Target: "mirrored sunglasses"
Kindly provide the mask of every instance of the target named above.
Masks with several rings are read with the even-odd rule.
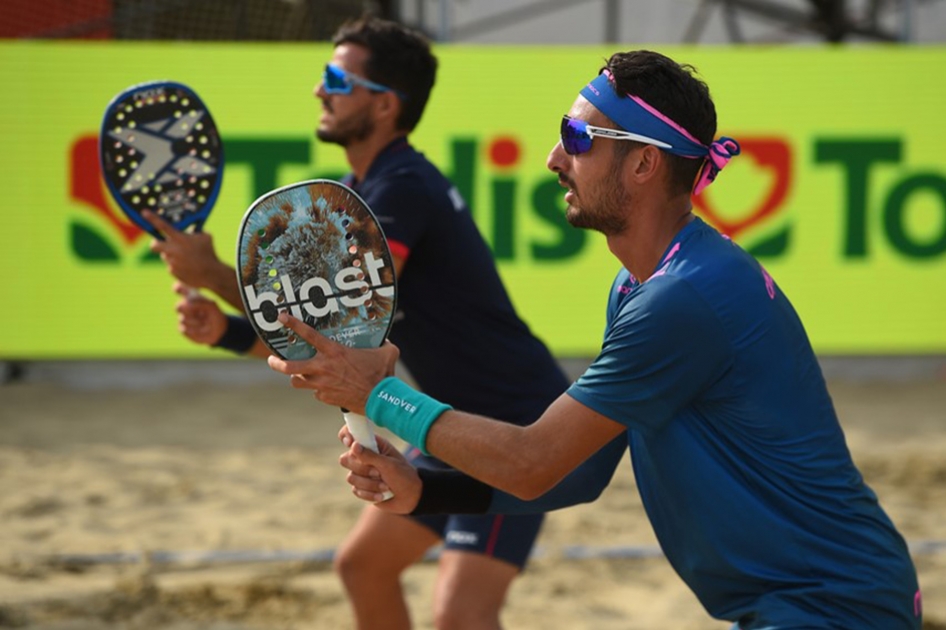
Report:
[[[375,92],[386,92],[393,91],[403,99],[403,94],[391,88],[347,72],[338,66],[333,64],[326,64],[323,74],[322,81],[325,92],[331,94],[340,94],[345,95],[350,94],[356,85],[359,85]]]
[[[561,143],[566,153],[570,155],[577,155],[588,152],[591,148],[594,137],[598,137],[619,140],[631,140],[656,146],[665,149],[673,148],[670,144],[650,137],[622,130],[593,126],[582,120],[573,118],[565,115],[562,120],[560,130]]]

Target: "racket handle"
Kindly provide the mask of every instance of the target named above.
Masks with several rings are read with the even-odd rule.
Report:
[[[365,416],[343,409],[343,415],[346,425],[354,438],[359,443],[363,446],[377,453],[379,449],[370,421]],[[384,492],[382,502],[391,499],[394,495],[389,491]]]
[[[347,427],[356,441],[366,448],[378,453],[379,450],[375,436],[369,420],[365,416],[343,409],[343,416]]]
[[[186,284],[181,283],[181,285],[186,291],[186,296],[185,296],[188,300],[192,300],[199,299],[202,295],[198,289]]]

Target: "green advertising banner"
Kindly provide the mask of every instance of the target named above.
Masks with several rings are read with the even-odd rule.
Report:
[[[191,345],[177,333],[172,281],[160,260],[149,253],[149,237],[130,224],[107,196],[96,157],[100,118],[111,98],[130,85],[160,78],[181,82],[195,89],[211,110],[224,138],[226,164],[221,194],[207,225],[222,259],[233,262],[238,222],[253,199],[277,186],[315,177],[337,178],[348,171],[340,148],[316,143],[313,132],[321,106],[311,92],[331,51],[328,45],[0,42],[3,213],[6,218],[0,260],[7,271],[0,320],[0,359],[223,357],[225,353]],[[720,134],[740,139],[744,151],[697,201],[697,212],[758,257],[797,307],[819,354],[946,353],[946,165],[940,145],[946,134],[946,86],[941,80],[946,48],[701,48],[661,47],[661,52],[696,66],[711,88],[719,112]],[[594,356],[600,344],[607,293],[617,264],[600,235],[570,228],[564,220],[563,191],[545,167],[546,155],[557,140],[558,121],[612,50],[596,47],[440,47],[439,81],[413,142],[451,177],[467,199],[521,314],[558,356]]]

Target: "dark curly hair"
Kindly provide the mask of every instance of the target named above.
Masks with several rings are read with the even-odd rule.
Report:
[[[370,53],[365,70],[366,78],[394,89],[402,95],[402,110],[396,123],[399,130],[412,131],[419,123],[435,80],[438,61],[431,51],[429,42],[423,35],[398,23],[370,16],[365,16],[345,23],[336,31],[332,41],[334,45],[353,44],[366,48]]]
[[[630,94],[639,97],[679,125],[704,144],[708,145],[714,140],[717,127],[716,111],[707,84],[695,76],[697,70],[689,64],[680,64],[659,53],[646,50],[616,53],[610,57],[603,68],[610,71],[614,79],[613,86],[620,97]],[[674,155],[667,153],[671,165],[670,186],[673,193],[689,193],[703,161]],[[638,143],[617,143],[625,155]]]

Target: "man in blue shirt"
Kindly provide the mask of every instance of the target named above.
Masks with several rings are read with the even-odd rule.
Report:
[[[402,348],[401,361],[421,389],[455,406],[522,425],[533,422],[569,385],[551,353],[517,315],[486,245],[457,189],[409,142],[408,135],[419,122],[435,80],[437,61],[424,37],[393,22],[365,18],[341,26],[333,40],[335,49],[314,92],[322,108],[315,135],[322,141],[342,145],[352,171],[343,181],[357,191],[379,219],[391,250],[398,281],[398,310],[389,338]],[[525,566],[545,516],[534,510],[521,514],[393,515],[369,506],[339,549],[334,562],[352,603],[358,629],[409,629],[411,622],[400,584],[400,573],[437,544],[443,542],[434,606],[436,628],[499,629],[500,612],[509,587]],[[237,308],[243,308],[234,270],[216,259],[208,233],[181,234],[152,214],[149,218],[166,238],[153,244],[177,279],[190,287],[209,288]],[[191,295],[186,286],[177,286],[184,299],[178,305],[182,332],[194,341],[263,356],[269,353],[243,318],[226,318],[211,300]],[[414,448],[407,454],[416,467],[449,472],[446,464]]]
[[[362,352],[344,349],[283,314],[283,321],[319,348],[319,357],[302,363],[269,359],[270,366],[315,391],[321,401],[364,411],[372,420],[466,474],[417,472],[386,445],[381,455],[366,452],[343,431],[343,439],[353,447],[342,459],[357,495],[393,512],[472,511],[552,509],[594,499],[610,479],[624,446],[629,446],[636,479],[645,508],[666,557],[713,617],[733,621],[738,630],[838,629],[885,630],[921,628],[921,603],[915,570],[903,540],[852,462],[821,372],[801,322],[783,292],[756,260],[692,214],[691,194],[698,194],[740,150],[730,138],[715,139],[717,115],[707,87],[686,67],[652,51],[618,52],[584,89],[561,124],[560,139],[547,161],[566,189],[567,215],[571,225],[601,231],[622,267],[611,287],[603,348],[588,370],[530,426],[517,427],[456,410],[390,377],[396,346]],[[394,490],[394,499],[383,501],[384,490]]]

